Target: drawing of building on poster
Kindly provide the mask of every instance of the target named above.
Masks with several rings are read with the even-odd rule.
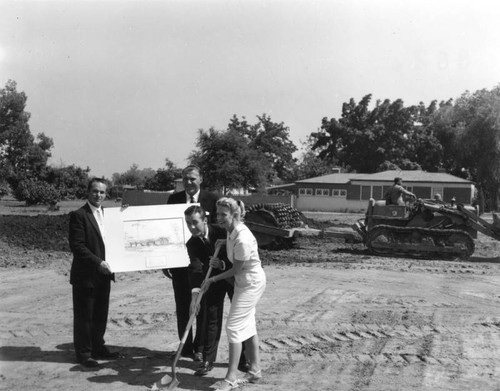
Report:
[[[123,226],[125,238],[124,243],[125,251],[134,253],[146,251],[152,253],[158,252],[164,253],[176,248],[184,248],[183,222],[183,218],[164,218],[166,219],[148,220],[137,220],[125,221]]]

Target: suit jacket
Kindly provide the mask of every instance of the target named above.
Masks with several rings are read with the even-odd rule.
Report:
[[[206,243],[201,237],[191,237],[186,244],[187,249],[190,260],[190,264],[188,268],[188,273],[190,288],[199,288],[203,281],[208,270],[210,257],[214,254],[215,248],[215,243],[217,239],[226,239],[227,235],[226,230],[218,226],[213,225],[209,225],[208,237],[210,243]],[[226,269],[232,267],[232,263],[228,261],[225,249],[223,247],[219,253],[218,258],[224,261],[226,266]],[[213,269],[212,276],[222,273],[223,271],[219,269]]]
[[[99,265],[105,258],[105,246],[97,222],[94,217],[90,207],[87,202],[83,207],[70,213],[69,234],[69,242],[70,248],[73,254],[73,261],[70,274],[70,283],[94,288],[97,284],[114,279],[113,275],[109,276],[102,273],[99,269]]]
[[[215,194],[204,190],[200,190],[199,199],[198,201],[201,206],[208,214],[208,221],[215,224],[217,220],[216,213],[216,203],[219,197]],[[167,201],[167,204],[179,204],[186,203],[187,201],[185,190],[171,194]]]

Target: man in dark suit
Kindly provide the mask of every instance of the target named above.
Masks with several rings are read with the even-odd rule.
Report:
[[[216,202],[218,198],[215,194],[201,189],[200,187],[203,180],[199,167],[193,165],[185,167],[182,173],[182,177],[184,190],[173,194],[167,199],[167,204],[184,204],[199,203],[209,216],[211,222],[216,222]],[[188,272],[188,267],[181,268],[163,269],[164,274],[168,277],[172,279],[176,309],[178,334],[181,339],[187,327],[190,315],[191,290],[189,285]],[[202,361],[202,347],[200,344],[200,327],[197,327],[197,334],[193,340],[192,332],[190,331],[183,348],[181,355],[185,357],[190,357],[197,361]]]
[[[110,287],[110,281],[115,279],[105,258],[105,233],[102,204],[106,196],[107,185],[103,179],[93,178],[88,185],[87,203],[83,207],[70,213],[69,234],[69,243],[73,256],[73,260],[70,275],[70,282],[72,286],[74,322],[74,346],[77,361],[83,366],[89,368],[98,367],[97,359],[117,359],[120,354],[110,352],[105,345],[104,336],[106,329],[109,305]]]
[[[190,260],[190,264],[188,268],[188,274],[191,291],[191,302],[190,309],[191,313],[198,311],[197,318],[197,328],[201,330],[200,339],[202,348],[203,362],[194,374],[202,377],[213,369],[213,363],[215,362],[222,329],[224,301],[226,294],[232,296],[233,286],[225,279],[211,285],[203,297],[199,308],[194,308],[200,291],[200,287],[206,275],[210,265],[210,258],[214,255],[216,240],[221,239],[226,239],[227,235],[226,230],[218,226],[209,224],[204,210],[199,206],[194,205],[185,210],[185,217],[187,226],[192,236],[186,244]],[[233,267],[227,259],[225,247],[218,254],[219,261],[217,267],[212,270],[211,276],[219,274],[227,268]]]

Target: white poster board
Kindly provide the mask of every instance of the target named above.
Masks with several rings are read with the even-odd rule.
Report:
[[[106,208],[104,213],[106,230],[105,238],[106,246],[106,260],[109,264],[113,272],[119,272],[184,267],[189,265],[189,259],[185,245],[191,235],[185,223],[184,212],[190,205],[184,204],[131,206],[124,208]]]

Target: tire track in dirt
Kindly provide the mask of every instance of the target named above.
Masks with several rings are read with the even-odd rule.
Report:
[[[361,378],[366,379],[369,371],[373,372],[375,366],[382,363],[392,365],[398,365],[405,366],[417,364],[464,367],[471,368],[484,366],[494,368],[497,361],[493,355],[489,358],[480,357],[468,358],[461,354],[450,356],[449,352],[444,352],[433,351],[432,347],[436,336],[440,336],[444,340],[451,338],[455,340],[465,339],[467,335],[486,336],[497,334],[500,327],[500,323],[482,323],[462,327],[433,327],[429,326],[421,327],[399,325],[392,327],[385,325],[370,325],[340,324],[332,325],[333,331],[325,333],[306,333],[290,335],[285,334],[261,340],[261,354],[263,358],[271,362],[284,361],[298,362],[311,360],[315,361],[348,362],[360,363],[358,370],[362,372]],[[366,353],[359,354],[359,346],[354,349],[352,345],[361,345]]]
[[[128,313],[118,314],[118,316],[113,316],[108,322],[108,328],[111,330],[117,330],[125,328],[141,329],[146,328],[150,328],[158,326],[163,326],[167,322],[171,321],[175,321],[175,314],[163,312],[158,313],[152,313],[140,314]]]
[[[175,321],[175,314],[161,312],[159,313],[133,314],[131,313],[120,314],[120,316],[113,316],[108,320],[107,331],[118,331],[122,329],[137,329],[141,330],[148,329],[154,329],[160,327],[164,327],[165,323]],[[48,328],[32,326],[31,327],[19,329],[19,328],[3,330],[0,333],[0,339],[4,341],[17,338],[22,339],[36,338],[40,337],[61,335],[61,330],[65,330],[69,336],[72,332],[72,328],[69,324],[68,327],[57,327]]]

